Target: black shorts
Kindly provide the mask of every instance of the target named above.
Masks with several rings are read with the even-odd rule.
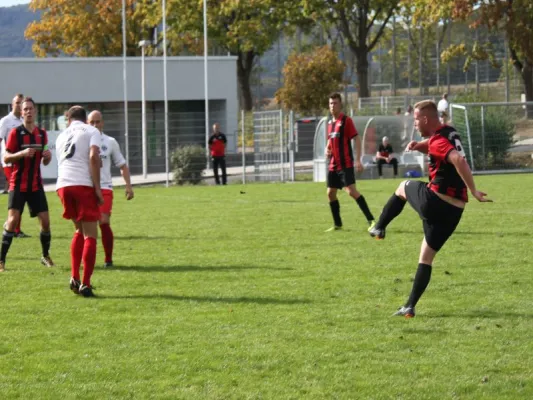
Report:
[[[23,192],[16,190],[9,191],[8,205],[8,209],[14,209],[19,210],[21,213],[26,203],[27,203],[32,218],[37,216],[39,213],[48,211],[48,206],[46,197],[43,187],[40,190],[32,192]]]
[[[426,183],[419,181],[407,181],[405,187],[406,198],[409,203],[419,215],[423,221],[423,226],[426,242],[434,251],[439,251],[454,231],[459,223],[464,210],[454,206],[441,199],[428,187]]]
[[[328,171],[327,180],[327,188],[334,188],[341,189],[350,185],[355,184],[355,173],[354,168],[346,168],[340,171]]]

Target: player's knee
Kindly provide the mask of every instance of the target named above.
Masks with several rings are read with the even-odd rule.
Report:
[[[14,231],[17,226],[19,223],[20,219],[20,215],[17,215],[13,214],[8,216],[5,226],[5,229],[9,231]]]
[[[405,186],[407,182],[407,180],[405,180],[401,182],[395,192],[396,196],[398,196],[404,199],[406,198],[405,191]]]
[[[329,202],[337,200],[337,195],[336,191],[330,190],[328,188],[327,194]]]
[[[110,224],[110,218],[109,214],[101,214],[100,221],[99,220],[100,225],[106,224]]]

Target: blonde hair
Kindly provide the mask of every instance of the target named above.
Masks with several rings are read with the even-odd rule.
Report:
[[[424,100],[419,102],[414,105],[414,108],[419,110],[422,111],[426,110],[437,119],[439,115],[437,106],[435,102],[431,100]]]

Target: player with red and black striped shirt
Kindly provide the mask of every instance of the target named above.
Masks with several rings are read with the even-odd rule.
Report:
[[[464,150],[459,136],[454,128],[440,123],[436,104],[429,99],[415,104],[414,118],[415,126],[426,140],[419,142],[413,141],[408,144],[406,151],[419,151],[429,155],[429,183],[408,180],[402,182],[386,204],[378,221],[369,231],[370,235],[379,239],[385,238],[385,229],[392,220],[400,214],[407,202],[416,210],[423,222],[424,238],[422,244],[417,271],[410,296],[405,304],[394,314],[411,318],[415,316],[415,307],[430,281],[433,261],[437,253],[453,233],[459,223],[468,199],[467,190],[480,202],[487,202],[486,193],[477,190],[470,168],[466,160]]]
[[[360,160],[361,156],[361,141],[352,119],[342,113],[342,99],[340,93],[334,93],[329,96],[329,108],[332,118],[328,121],[327,128],[327,135],[326,156],[329,160],[327,180],[327,193],[334,222],[334,226],[326,231],[328,232],[342,229],[342,220],[340,214],[340,206],[337,196],[338,189],[346,188],[344,189],[356,202],[370,225],[373,223],[374,217],[370,211],[363,195],[357,191],[355,183],[355,176],[354,165],[358,171],[363,171],[363,166]],[[356,156],[354,161],[352,145],[352,140],[355,140]]]
[[[32,98],[26,97],[22,103],[22,111],[23,125],[11,130],[7,139],[4,159],[6,163],[13,163],[13,168],[9,187],[8,218],[4,226],[3,237],[0,255],[0,271],[4,271],[6,258],[15,233],[15,229],[19,222],[21,212],[27,202],[31,218],[38,217],[41,228],[40,238],[42,249],[41,263],[48,267],[55,266],[49,254],[51,239],[49,214],[47,201],[42,182],[41,171],[41,162],[47,166],[51,160],[51,153],[48,149],[48,140],[46,131],[35,125],[36,109],[35,104]]]

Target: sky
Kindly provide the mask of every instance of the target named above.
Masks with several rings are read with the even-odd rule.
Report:
[[[27,4],[31,1],[29,0],[0,0],[0,7],[6,7],[14,5],[23,4]]]

